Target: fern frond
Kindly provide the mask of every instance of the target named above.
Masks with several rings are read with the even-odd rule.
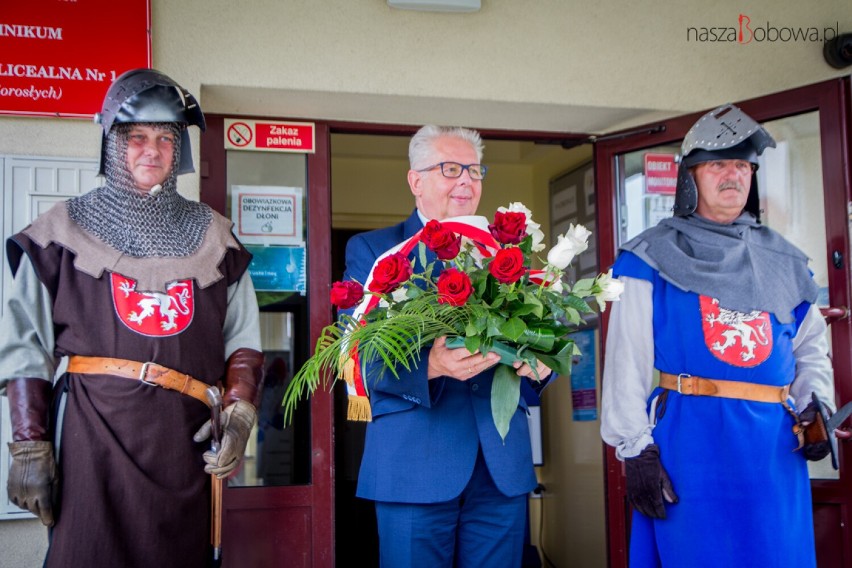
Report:
[[[317,342],[314,352],[292,379],[284,395],[285,420],[289,421],[299,401],[307,394],[313,393],[320,385],[327,386],[329,377],[334,381],[342,377],[344,364],[348,358],[348,350],[356,345],[362,365],[378,362],[395,377],[399,378],[397,367],[410,371],[419,362],[421,349],[440,336],[463,333],[464,326],[471,314],[468,308],[435,303],[434,297],[419,297],[406,302],[393,316],[362,325],[349,318],[324,328]]]

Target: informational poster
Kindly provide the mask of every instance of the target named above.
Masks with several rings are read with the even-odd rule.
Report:
[[[247,250],[252,253],[253,258],[249,266],[249,272],[256,291],[277,292],[295,291],[302,295],[306,295],[306,251],[304,246],[276,246],[246,245]]]
[[[571,375],[572,401],[572,415],[574,421],[592,421],[597,419],[596,358],[595,329],[591,328],[569,334],[583,355],[574,356]]]
[[[107,89],[114,79],[127,70],[151,66],[151,33],[150,0],[122,0],[119,7],[114,0],[3,0],[0,14],[0,114],[64,117],[90,117],[99,112]]]
[[[232,218],[237,236],[243,244],[286,245],[304,245],[303,225],[303,189],[296,187],[272,186],[256,186],[234,185],[232,189]]]

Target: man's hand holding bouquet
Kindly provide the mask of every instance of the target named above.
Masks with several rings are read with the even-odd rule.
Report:
[[[501,358],[494,373],[491,404],[495,426],[504,439],[519,401],[521,380],[514,365],[517,360],[529,365],[535,380],[545,379],[538,375],[539,361],[560,375],[570,375],[572,356],[580,353],[569,335],[582,321],[583,314],[593,312],[586,299],[593,299],[603,311],[607,301],[617,300],[624,286],[612,277],[611,272],[568,284],[564,271],[576,255],[587,249],[590,232],[582,225],[572,225],[547,254],[543,269],[532,269],[533,255],[545,249],[539,224],[532,221],[531,212],[520,203],[513,203],[507,208],[500,207],[491,224],[481,215],[429,221],[421,231],[378,257],[366,282],[334,282],[330,301],[342,310],[355,308],[351,315],[342,313],[337,323],[324,328],[312,357],[301,368],[288,387],[283,401],[288,419],[302,395],[314,390],[330,376],[345,379],[350,397],[350,419],[370,420],[367,384],[362,373],[368,367],[379,374],[386,369],[398,380],[398,368],[409,370],[420,364],[421,350],[444,336],[448,348],[465,348],[471,353],[496,352]],[[414,272],[418,261],[423,270]]]

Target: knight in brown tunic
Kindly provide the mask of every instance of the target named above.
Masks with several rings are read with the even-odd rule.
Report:
[[[176,175],[193,170],[187,127],[205,127],[204,117],[194,97],[170,78],[149,68],[125,72],[109,89],[99,116],[103,131],[100,172],[107,179],[104,186],[55,206],[6,242],[14,283],[0,323],[0,386],[10,401],[13,436],[8,492],[11,502],[36,514],[51,531],[45,566],[206,567],[210,558],[210,473],[222,479],[238,466],[254,423],[262,373],[257,303],[247,269],[251,256],[232,234],[230,221],[203,205],[178,195]],[[207,386],[223,384],[224,409],[221,415],[221,449],[211,452]]]

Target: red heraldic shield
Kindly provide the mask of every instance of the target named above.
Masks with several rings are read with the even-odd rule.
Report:
[[[143,335],[163,337],[180,334],[192,321],[194,311],[193,286],[191,279],[176,281],[168,284],[166,293],[156,292],[135,292],[136,281],[112,272],[111,283],[114,307],[119,318],[128,328]]]
[[[754,311],[747,313],[720,308],[717,300],[706,296],[700,296],[700,305],[702,316],[702,325],[706,346],[717,359],[737,367],[754,367],[765,361],[770,356],[772,349],[772,333],[770,317],[767,312]]]

